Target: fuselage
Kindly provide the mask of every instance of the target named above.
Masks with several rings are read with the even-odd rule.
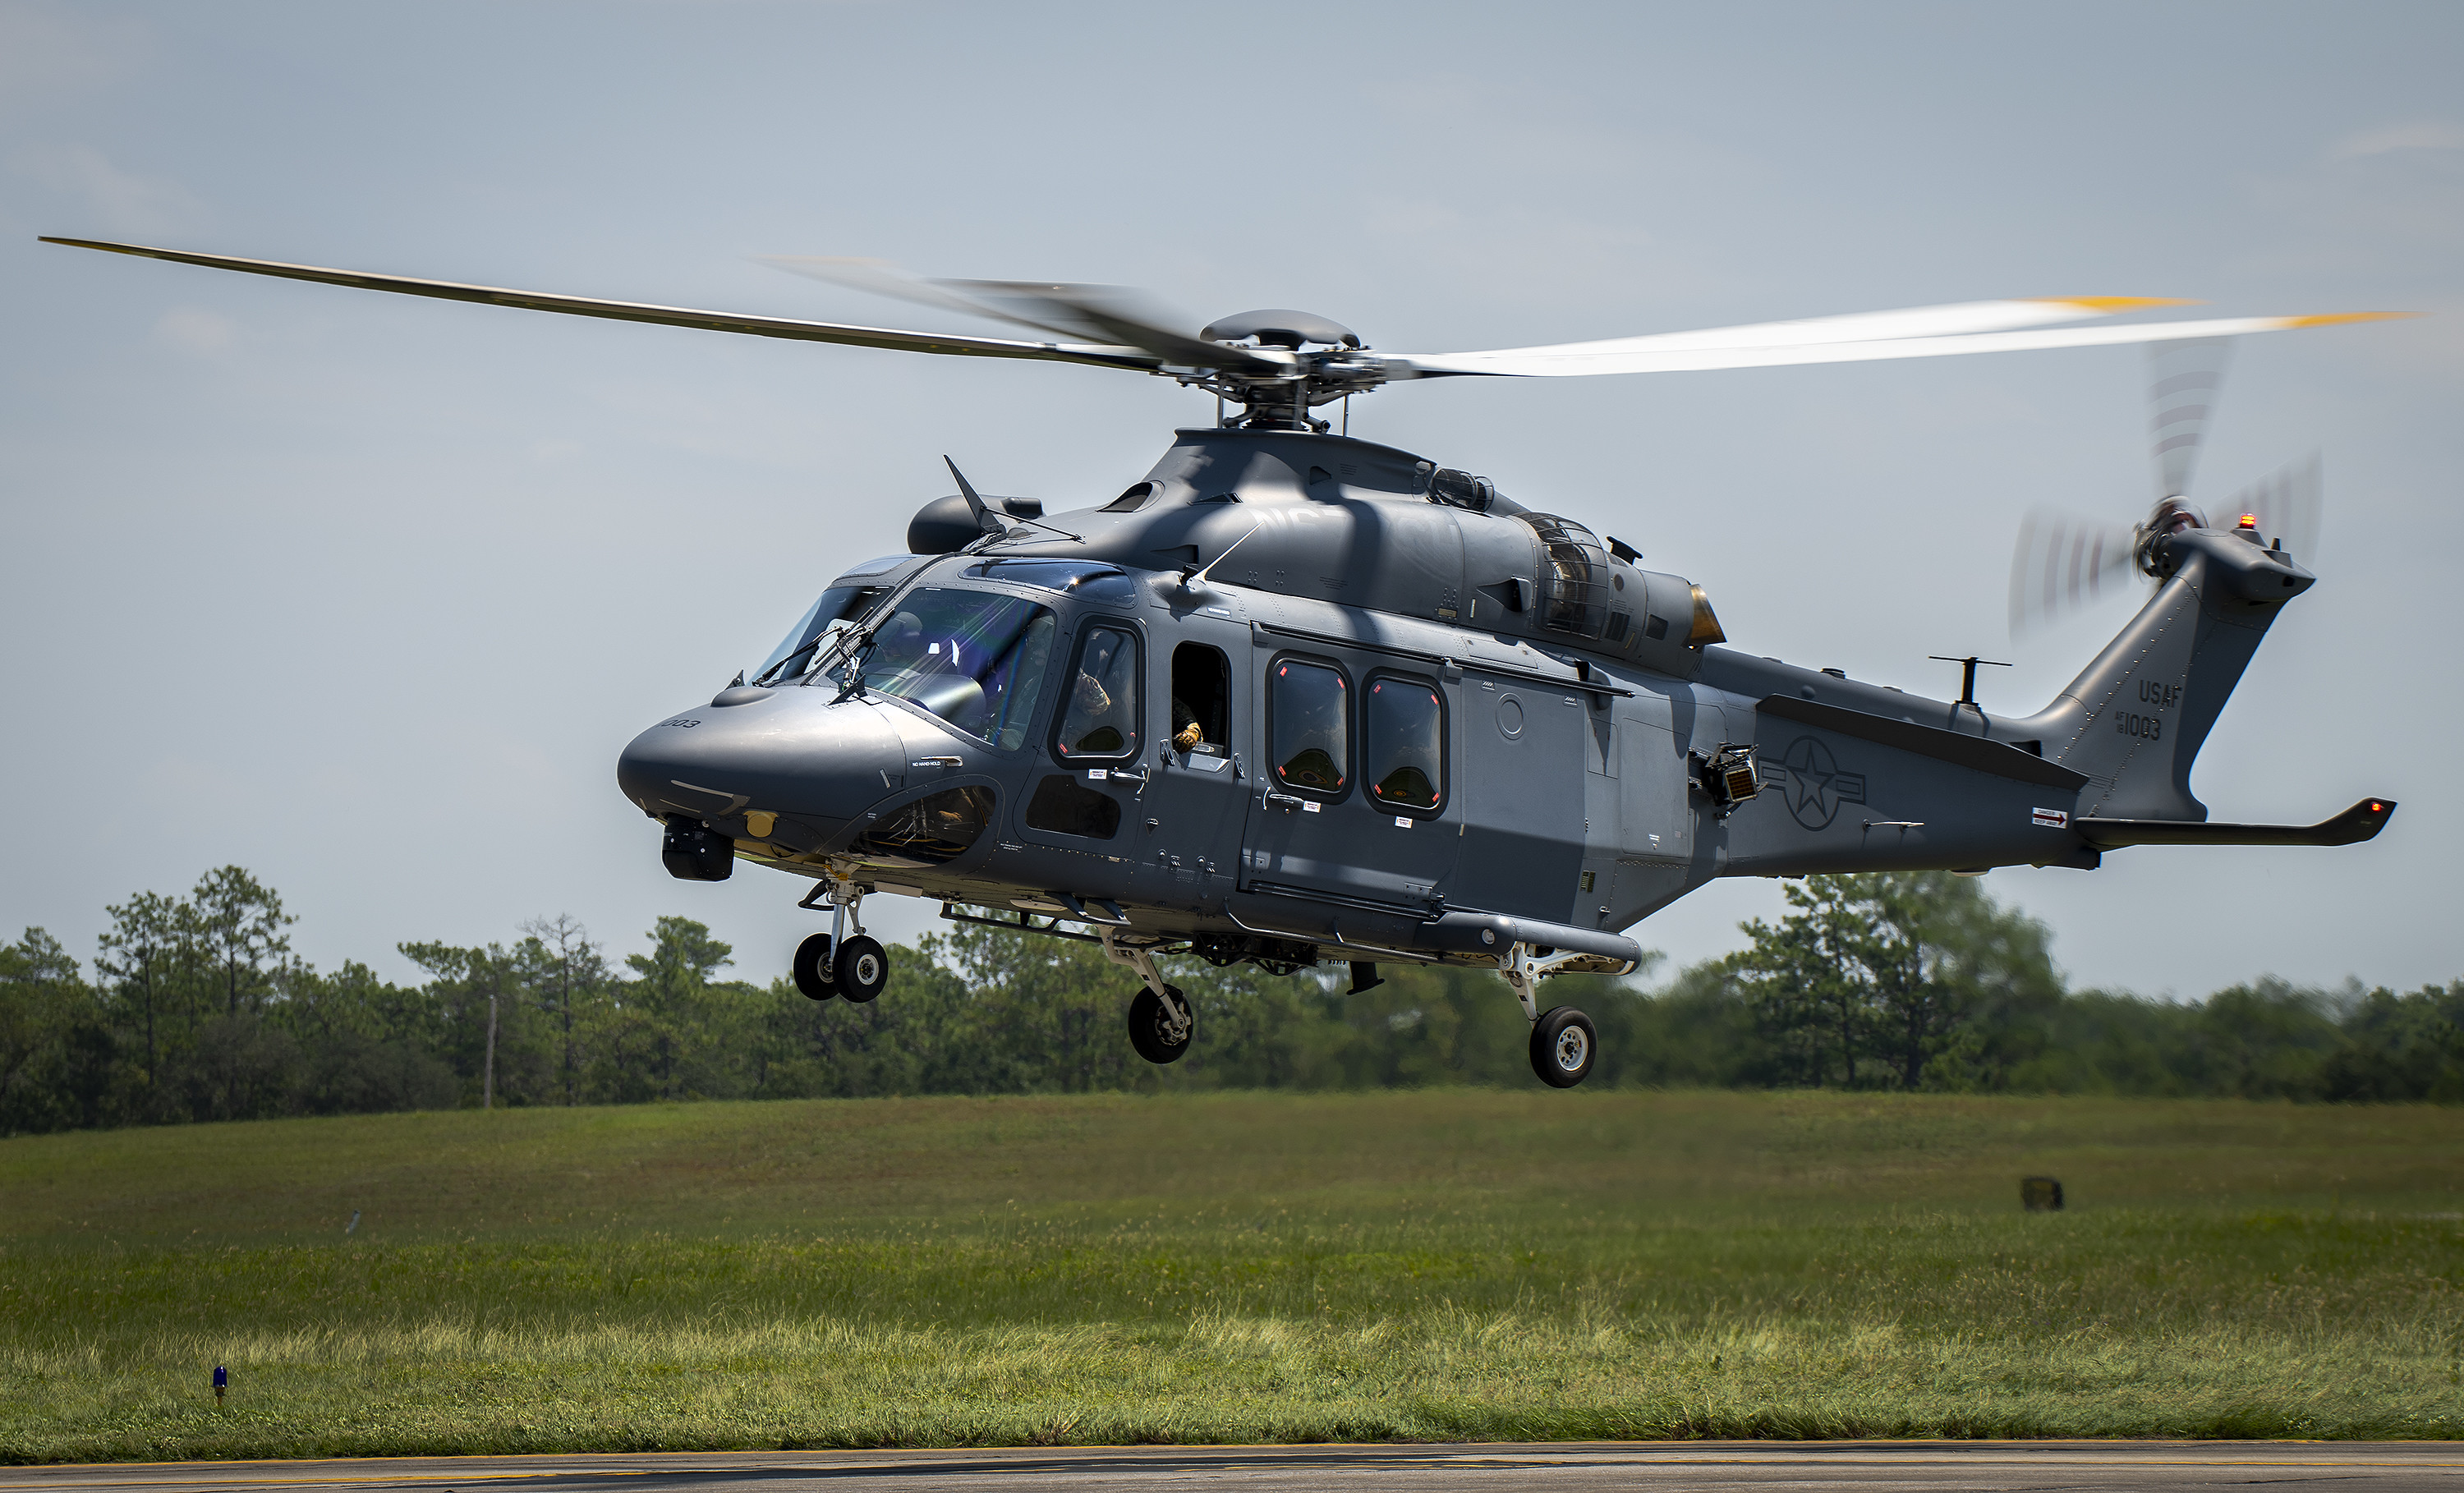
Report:
[[[1487,960],[1501,933],[1615,957],[1633,949],[1618,932],[1718,875],[2078,862],[2079,842],[2046,816],[2071,812],[2085,778],[2054,764],[2022,722],[1727,649],[1702,592],[1681,577],[1637,568],[1631,551],[1403,451],[1337,436],[1206,428],[1183,432],[1148,475],[1116,498],[933,557],[894,557],[833,586],[860,649],[830,639],[750,684],[663,719],[627,748],[618,774],[625,796],[654,819],[698,823],[753,864],[976,906],[1058,913],[1243,951]],[[1765,791],[1728,801],[1706,770],[1741,747],[1757,751]],[[1940,810],[1954,777],[1960,813]]]

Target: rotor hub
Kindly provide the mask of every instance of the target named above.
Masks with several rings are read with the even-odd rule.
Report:
[[[1376,358],[1365,355],[1360,336],[1331,318],[1287,307],[1244,312],[1217,319],[1199,333],[1204,341],[1264,353],[1270,349],[1282,355],[1283,368],[1273,372],[1218,367],[1177,376],[1185,384],[1202,388],[1241,406],[1237,413],[1219,414],[1219,424],[1231,428],[1326,431],[1330,422],[1309,417],[1309,409],[1374,387],[1385,377]]]
[[[1221,318],[1202,329],[1199,336],[1206,340],[1234,343],[1254,340],[1260,346],[1273,346],[1297,351],[1310,344],[1359,350],[1363,344],[1356,334],[1329,318],[1311,313],[1287,309],[1265,309],[1246,312]]]

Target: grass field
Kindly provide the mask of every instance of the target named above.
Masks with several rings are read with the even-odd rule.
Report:
[[[1709,1436],[2464,1436],[2464,1109],[2052,1099],[1431,1091],[1336,1096],[857,1101],[414,1114],[0,1140],[0,1460],[873,1444]],[[2017,1179],[2041,1171],[2063,1179],[2067,1212],[2023,1215]],[[217,1412],[207,1375],[230,1366],[232,1398]]]

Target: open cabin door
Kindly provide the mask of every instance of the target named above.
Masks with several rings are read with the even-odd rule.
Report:
[[[1233,889],[1254,781],[1253,759],[1242,749],[1251,706],[1235,683],[1235,663],[1248,665],[1249,644],[1246,626],[1199,613],[1181,619],[1152,667],[1155,750],[1141,798],[1138,832],[1146,899],[1181,910],[1216,906]]]

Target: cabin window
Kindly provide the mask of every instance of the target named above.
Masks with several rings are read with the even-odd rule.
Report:
[[[1364,778],[1369,795],[1380,807],[1398,814],[1430,815],[1441,810],[1444,790],[1444,708],[1438,689],[1428,682],[1408,676],[1375,675],[1369,680],[1363,705]]]
[[[1203,644],[1183,643],[1173,653],[1170,709],[1173,746],[1185,753],[1212,757],[1226,757],[1229,747],[1228,723],[1229,667],[1225,655],[1218,648]]]
[[[1006,750],[1023,745],[1047,667],[1057,627],[1050,610],[1017,598],[988,592],[929,588],[909,593],[877,630],[862,664],[866,687],[908,701],[964,732]]]
[[[1139,650],[1135,635],[1125,627],[1098,625],[1089,626],[1081,645],[1054,746],[1055,757],[1069,763],[1107,761],[1136,756],[1139,746],[1138,716]]]
[[[1337,668],[1288,658],[1274,664],[1268,690],[1268,718],[1273,770],[1278,785],[1287,791],[1329,799],[1340,798],[1350,781],[1348,681]]]

